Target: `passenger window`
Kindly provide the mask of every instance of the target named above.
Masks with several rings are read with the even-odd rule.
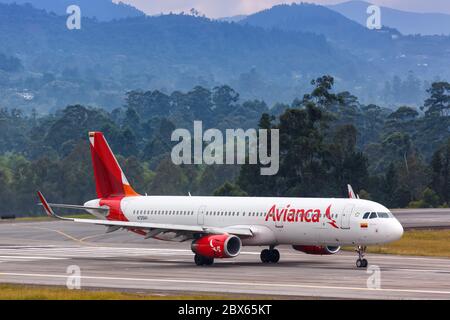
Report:
[[[372,212],[370,216],[370,219],[374,219],[377,218],[377,213],[376,212]]]

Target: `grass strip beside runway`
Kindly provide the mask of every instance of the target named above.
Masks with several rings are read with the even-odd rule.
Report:
[[[0,300],[234,300],[261,299],[261,297],[254,297],[234,295],[221,295],[177,294],[166,293],[162,294],[150,293],[138,293],[100,290],[72,290],[62,287],[40,286],[21,285],[9,284],[0,284]]]
[[[373,253],[403,255],[423,256],[444,257],[450,257],[450,230],[412,230],[406,232],[401,240],[386,245],[378,246],[372,246],[368,247],[368,252]]]

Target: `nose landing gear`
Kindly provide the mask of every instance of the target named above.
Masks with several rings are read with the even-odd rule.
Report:
[[[356,262],[357,269],[358,268],[367,268],[368,264],[368,262],[364,257],[367,247],[365,246],[359,246],[356,249],[357,254],[358,252],[358,258]]]
[[[280,254],[278,250],[271,247],[270,249],[266,249],[262,250],[260,257],[262,262],[265,263],[278,263],[280,259]]]

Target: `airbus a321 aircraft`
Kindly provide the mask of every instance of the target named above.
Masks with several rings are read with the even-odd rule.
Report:
[[[367,245],[376,245],[390,242],[400,239],[403,234],[403,227],[387,208],[377,203],[358,199],[350,189],[349,199],[301,198],[214,197],[180,196],[142,196],[135,192],[127,180],[107,142],[101,132],[90,132],[89,139],[98,199],[91,200],[80,206],[47,203],[43,195],[38,191],[40,200],[48,215],[59,219],[81,223],[107,226],[107,233],[123,229],[131,231],[148,238],[177,242],[191,241],[191,248],[195,255],[194,261],[198,265],[212,265],[215,259],[238,257],[242,246],[257,246],[268,247],[261,252],[260,258],[263,263],[277,263],[281,257],[276,247],[280,245],[291,245],[295,250],[314,255],[332,255],[340,251],[341,246],[355,246],[358,254],[356,265],[359,269],[367,267],[368,263],[364,256]],[[52,208],[84,209],[98,219],[73,219],[61,217],[55,214]]]

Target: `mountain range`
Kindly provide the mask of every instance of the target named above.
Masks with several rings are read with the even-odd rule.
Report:
[[[425,13],[411,12],[380,6],[381,14],[381,22],[383,26],[395,29],[405,35],[450,35],[450,15],[442,13]],[[333,5],[328,5],[327,7],[366,28],[368,16],[367,10],[373,3],[357,0],[353,0]],[[241,22],[250,16],[247,15],[238,15],[230,17],[226,17],[219,19],[220,21],[233,22]],[[305,21],[298,21],[299,25]],[[313,18],[314,14],[309,17]]]
[[[136,89],[170,91],[189,90],[198,85],[210,88],[224,84],[230,85],[246,99],[263,99],[271,105],[277,102],[289,102],[309,91],[311,80],[325,74],[335,76],[337,90],[347,90],[359,97],[362,102],[389,105],[408,103],[419,105],[430,82],[437,78],[446,79],[450,76],[450,38],[441,36],[404,36],[394,29],[370,30],[326,7],[307,4],[280,5],[244,18],[237,22],[223,22],[195,16],[170,14],[152,17],[143,15],[106,21],[84,17],[81,30],[67,30],[66,24],[67,15],[59,15],[27,5],[0,4],[0,107],[18,107],[29,111],[34,108],[42,112],[58,109],[70,104],[80,103],[112,109],[123,105],[125,92]]]
[[[48,12],[52,12],[58,15],[65,15],[67,8],[71,5],[78,5],[81,9],[82,16],[98,19],[100,21],[109,21],[115,19],[121,19],[131,17],[135,17],[144,15],[144,13],[132,6],[121,2],[117,3],[113,3],[112,0],[0,0],[0,3],[13,4],[11,3],[23,4],[30,3],[34,8],[43,9]]]
[[[396,29],[403,34],[408,35],[420,34],[423,35],[450,35],[450,15],[439,13],[420,13],[403,11],[381,6],[381,21],[383,25]],[[368,16],[367,9],[372,3],[361,1],[350,1],[342,3],[328,6],[328,8],[340,13],[346,17],[365,26]]]

